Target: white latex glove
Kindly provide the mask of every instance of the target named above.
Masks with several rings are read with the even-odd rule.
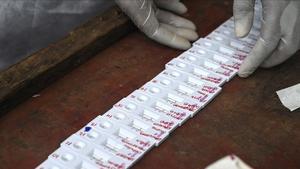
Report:
[[[277,65],[283,62],[293,55],[300,47],[300,0],[262,0],[262,15],[263,17],[260,37],[257,42],[255,46],[249,55],[241,66],[239,73],[239,77],[247,77],[255,71],[259,66],[267,68]],[[242,37],[246,36],[249,32],[252,26],[253,22],[253,16],[255,0],[234,0],[234,7],[235,31],[238,37]]]
[[[197,33],[195,32],[196,26],[190,21],[175,14],[182,14],[186,12],[187,8],[178,0],[115,0],[121,9],[130,17],[137,27],[149,37],[154,40],[165,45],[179,49],[185,50],[191,47],[190,41],[195,41],[198,37]]]

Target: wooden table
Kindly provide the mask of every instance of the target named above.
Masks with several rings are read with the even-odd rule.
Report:
[[[212,162],[226,155],[234,153],[255,168],[290,169],[300,169],[300,110],[291,113],[282,106],[275,92],[280,89],[299,83],[300,61],[300,52],[283,64],[271,69],[259,69],[251,78],[243,79],[236,77],[224,86],[220,95],[197,115],[175,131],[170,136],[164,143],[150,152],[137,163],[133,168],[151,169],[156,168],[169,168],[190,169],[203,168]],[[134,32],[112,45],[69,73],[50,85],[39,93],[39,97],[32,97],[16,107],[9,112],[0,116],[0,169],[33,168],[46,159],[48,155],[58,147],[60,142],[78,130],[95,117],[110,109],[112,105],[152,78],[164,68],[165,63],[182,52],[159,45],[149,39],[139,32]],[[198,27],[198,32],[201,37],[206,35],[231,16],[232,2],[228,0],[200,1],[190,1],[185,2],[190,10],[185,16],[195,21]]]

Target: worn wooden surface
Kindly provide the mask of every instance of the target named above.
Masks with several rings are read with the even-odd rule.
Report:
[[[29,96],[43,88],[66,72],[77,66],[96,54],[102,49],[106,47],[131,31],[133,27],[128,18],[116,7],[112,7],[110,10],[90,20],[90,21],[71,32],[63,39],[58,42],[53,44],[46,48],[39,51],[23,60],[17,64],[12,66],[6,70],[0,72],[0,115],[5,111],[14,106]]]
[[[133,168],[151,169],[156,168],[197,169],[203,168],[212,162],[228,154],[234,153],[252,166],[259,169],[300,169],[300,111],[298,110],[292,113],[282,106],[275,93],[278,90],[299,83],[300,61],[299,52],[287,62],[277,67],[266,70],[261,69],[248,79],[235,78],[225,85],[221,94],[201,112],[182,126],[174,131],[166,141],[143,157]],[[0,168],[6,169],[27,168],[33,168],[45,159],[53,151],[58,147],[60,142],[79,129],[95,117],[110,109],[112,105],[149,80],[162,70],[169,60],[176,56],[181,52],[156,44],[137,31],[124,38],[98,54],[87,62],[63,77],[40,92],[40,96],[28,100],[0,118]],[[197,23],[199,35],[203,36],[210,32],[231,15],[231,2],[227,0],[201,1],[190,1],[185,2],[191,10],[185,15]]]

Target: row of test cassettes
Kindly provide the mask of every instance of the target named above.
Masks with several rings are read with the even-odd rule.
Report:
[[[173,130],[180,126],[187,120],[192,117],[215,97],[216,97],[221,90],[221,86],[235,76],[241,64],[254,46],[259,36],[260,22],[260,16],[256,14],[254,25],[248,36],[241,39],[235,37],[234,32],[234,25],[233,18],[228,20],[205,38],[201,38],[195,42],[191,48],[166,64],[166,69],[140,88],[118,102],[106,113],[97,117],[76,133],[71,136],[61,143],[60,147],[47,158],[37,169],[114,169],[124,169],[130,167],[152,148],[163,142]],[[256,4],[256,13],[262,9]]]

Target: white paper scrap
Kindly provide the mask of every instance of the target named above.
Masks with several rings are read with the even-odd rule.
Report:
[[[205,168],[206,169],[253,169],[245,163],[238,157],[234,155],[229,155],[217,161]]]
[[[299,108],[300,108],[300,82],[299,84],[283,89],[276,92],[279,97],[280,100],[282,104],[286,107],[291,111],[293,111]]]

